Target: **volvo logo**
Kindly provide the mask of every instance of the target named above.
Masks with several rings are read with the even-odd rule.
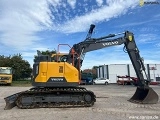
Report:
[[[103,47],[104,46],[117,45],[118,43],[118,41],[111,41],[113,42],[102,43]]]
[[[63,78],[51,78],[51,81],[63,81]]]

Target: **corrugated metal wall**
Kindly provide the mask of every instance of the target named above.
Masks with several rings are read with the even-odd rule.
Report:
[[[132,64],[111,64],[109,65],[102,65],[97,68],[97,76],[103,78],[101,77],[107,78],[111,80],[111,83],[116,83],[117,79],[117,77],[118,75],[123,76],[128,75],[134,77],[136,77],[136,74]],[[147,76],[153,81],[156,81],[156,77],[160,77],[160,64],[145,64],[146,72]],[[146,79],[146,77],[144,74],[144,78]]]

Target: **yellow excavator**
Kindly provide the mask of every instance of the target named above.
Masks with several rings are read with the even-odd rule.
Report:
[[[6,102],[5,110],[11,109],[15,106],[22,109],[40,108],[59,107],[88,107],[93,106],[96,101],[96,95],[92,92],[83,87],[79,87],[80,77],[80,70],[86,53],[91,51],[113,46],[124,44],[124,51],[128,54],[136,73],[138,80],[138,84],[137,89],[135,93],[128,101],[135,103],[148,104],[155,104],[158,102],[159,96],[149,85],[150,80],[149,80],[145,71],[143,60],[140,56],[139,51],[135,42],[133,33],[126,31],[122,33],[114,34],[110,34],[106,36],[98,38],[92,38],[91,36],[95,25],[91,24],[89,31],[85,40],[74,45],[70,48],[69,53],[65,54],[59,54],[59,47],[65,44],[60,44],[58,47],[57,54],[53,54],[52,56],[46,55],[42,55],[40,51],[37,51],[37,57],[35,57],[33,67],[33,78],[32,83],[33,87],[31,89],[14,94],[4,98]],[[147,79],[144,79],[144,75],[145,75]]]

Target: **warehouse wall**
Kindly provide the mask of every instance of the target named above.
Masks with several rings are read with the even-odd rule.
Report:
[[[130,76],[135,77],[137,77],[134,69],[132,64],[129,64],[129,66]],[[148,77],[148,68],[146,63],[145,65],[144,65],[146,69],[146,73]],[[143,74],[145,79],[146,79],[146,76],[144,72]]]
[[[121,77],[121,75],[125,76],[123,75],[128,75],[127,69],[127,65],[125,64],[113,64],[108,66],[109,70],[109,78],[111,81],[111,83],[116,83],[117,79],[117,76],[120,75]]]
[[[160,64],[149,64],[150,72],[150,78],[154,80],[152,81],[156,81],[156,77],[160,77]],[[155,68],[155,69],[154,70],[154,68]]]
[[[111,80],[111,83],[116,83],[117,79],[118,74],[119,75],[122,76],[129,75],[133,77],[137,77],[134,69],[132,64],[112,64],[108,65],[102,65],[97,68],[97,74],[98,72],[97,76],[103,78],[101,77],[106,78],[107,78]],[[146,72],[147,75],[152,81],[156,81],[156,77],[160,77],[160,64],[145,64]],[[146,79],[146,77],[144,73],[142,74],[144,74],[144,78]],[[154,68],[156,69],[153,69]]]
[[[100,66],[99,71],[100,69],[100,73],[99,73],[102,78],[103,76],[103,72],[102,67],[104,66]]]
[[[105,78],[109,79],[108,69],[108,65],[102,65],[104,66],[99,66],[97,69],[97,74],[98,72],[97,77],[100,78]]]
[[[104,78],[108,78],[108,74],[107,65],[103,65],[103,71],[104,69],[103,74],[104,72],[103,76]]]

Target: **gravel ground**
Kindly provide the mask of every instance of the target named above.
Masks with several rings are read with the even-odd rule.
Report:
[[[93,107],[79,108],[50,108],[28,109],[19,109],[16,107],[10,110],[4,110],[5,104],[4,97],[6,97],[10,95],[24,90],[27,90],[31,87],[16,87],[4,86],[0,86],[0,120],[11,120],[9,119],[16,120],[45,120],[43,119],[50,120],[91,120],[89,119],[96,120],[138,120],[136,119],[143,120],[159,120],[160,118],[160,101],[156,104],[150,104],[146,105],[142,104],[137,104],[131,103],[127,101],[134,93],[136,89],[137,88],[132,86],[112,85],[87,85],[83,87],[85,87],[89,90],[93,91],[96,95],[97,96],[95,105]],[[159,95],[160,97],[160,86],[151,86]]]

